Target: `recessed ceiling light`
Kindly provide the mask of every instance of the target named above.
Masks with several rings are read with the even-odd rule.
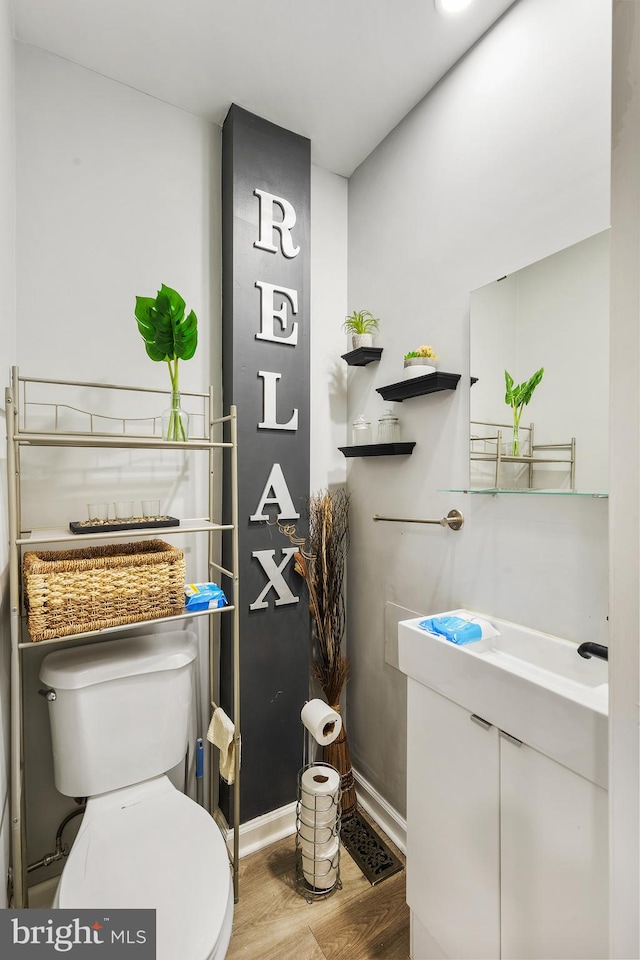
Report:
[[[472,2],[472,0],[434,0],[436,10],[443,15],[453,15],[463,12]]]

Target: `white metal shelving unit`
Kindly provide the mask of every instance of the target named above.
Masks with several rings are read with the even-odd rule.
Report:
[[[170,392],[110,384],[25,377],[13,366],[10,385],[6,390],[9,547],[11,670],[11,824],[13,907],[27,907],[26,821],[25,817],[23,707],[23,658],[33,647],[61,645],[88,637],[106,641],[126,630],[205,616],[209,619],[209,697],[211,705],[217,666],[214,661],[214,618],[219,615],[232,616],[233,674],[233,719],[235,727],[236,765],[233,793],[233,871],[234,899],[238,900],[240,753],[239,616],[237,454],[237,410],[233,405],[227,416],[213,418],[214,392],[181,394],[202,406],[202,434],[179,443],[160,439],[160,417],[125,418],[85,411],[60,400],[29,401],[30,391],[88,390],[103,398],[108,391],[119,391],[121,395],[150,394],[169,398]],[[72,542],[81,546],[93,540],[138,539],[174,535],[208,534],[208,572],[204,580],[220,574],[229,605],[218,610],[193,612],[33,643],[29,637],[23,609],[21,568],[23,548]],[[22,447],[144,449],[163,451],[208,451],[208,517],[181,520],[179,526],[76,535],[65,528],[24,529],[22,514],[22,482],[20,456]],[[230,458],[230,523],[217,523],[214,519],[215,484],[214,469],[217,450]],[[226,569],[215,560],[215,537],[227,531],[231,537],[231,567]],[[66,414],[86,422],[86,426],[71,430],[63,428]],[[214,813],[214,777],[210,777],[209,810]],[[50,417],[50,426],[42,430],[43,410]],[[31,425],[36,411],[38,427]]]
[[[527,489],[533,489],[534,473],[536,465],[566,465],[570,490],[575,490],[576,439],[561,443],[534,444],[534,424],[520,426],[521,442],[531,453],[515,456],[502,451],[504,446],[510,447],[512,440],[513,425],[483,421],[470,421],[471,426],[470,449],[470,462],[483,461],[495,464],[492,489],[500,490],[503,473],[503,464],[514,463],[527,468]],[[489,432],[482,432],[482,428],[488,428]],[[477,434],[475,428],[481,428]]]

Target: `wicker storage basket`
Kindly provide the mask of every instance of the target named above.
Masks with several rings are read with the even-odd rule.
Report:
[[[23,561],[24,594],[29,633],[32,641],[51,639],[182,613],[184,606],[185,566],[183,551],[159,539],[85,548],[66,551],[26,552]]]

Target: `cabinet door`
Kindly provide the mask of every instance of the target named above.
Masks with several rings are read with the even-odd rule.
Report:
[[[469,712],[413,680],[408,679],[407,865],[407,902],[446,956],[460,960],[495,960],[499,955],[499,750],[497,728],[486,729],[472,720]]]
[[[585,779],[527,746],[515,744],[501,736],[501,862],[502,884],[502,957],[506,960],[588,960],[608,957],[608,826],[607,791]]]

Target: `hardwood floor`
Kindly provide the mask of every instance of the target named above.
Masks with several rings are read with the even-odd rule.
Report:
[[[295,884],[295,837],[291,836],[241,861],[239,870],[240,900],[235,907],[233,930],[227,960],[409,960],[409,911],[405,901],[405,870],[372,887],[343,846],[340,863],[342,889],[309,904]],[[381,835],[403,862],[404,857],[385,836]]]

